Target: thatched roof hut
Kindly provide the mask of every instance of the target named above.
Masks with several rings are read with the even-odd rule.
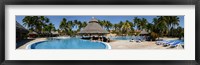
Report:
[[[37,33],[33,31],[34,32],[30,32],[27,34],[33,34],[37,35]]]
[[[78,33],[81,34],[105,34],[109,33],[109,32],[103,29],[98,23],[97,19],[96,19],[93,17],[89,22],[85,28]]]
[[[146,32],[148,31],[142,30],[140,34],[142,35],[146,35],[150,33]]]
[[[21,25],[17,22],[16,23],[16,31],[18,31],[24,33],[28,33],[28,30],[26,29]]]
[[[16,41],[20,41],[20,40],[28,38],[27,37],[27,35],[29,31],[26,29],[16,21]]]
[[[28,35],[30,38],[36,38],[38,35],[39,34],[33,31],[31,32],[29,32]]]
[[[54,35],[58,35],[59,34],[58,31],[52,31],[50,32]]]

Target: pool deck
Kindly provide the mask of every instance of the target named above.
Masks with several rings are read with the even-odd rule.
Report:
[[[16,49],[26,49],[27,45],[38,42],[47,40],[47,38],[37,38],[33,40],[27,43],[26,43],[18,48]]]
[[[174,48],[164,47],[161,45],[157,45],[156,46],[155,41],[144,41],[139,43],[137,42],[129,42],[129,40],[116,40],[116,41],[108,43],[108,45],[109,43],[113,50],[114,49],[184,49],[182,48]]]
[[[145,41],[138,43],[134,41],[135,42],[131,42],[128,40],[115,40],[113,41],[109,43],[108,43],[111,47],[111,49],[184,49],[180,47],[174,48],[164,47],[161,45],[157,45],[156,46],[155,41]],[[29,42],[23,45],[16,49],[26,49],[27,45],[37,42],[44,41],[48,39],[46,38],[36,38],[36,39]]]
[[[164,47],[161,45],[156,45],[155,42],[157,41],[144,41],[139,43],[134,41],[132,42],[129,41],[131,40],[115,40],[112,42],[108,43],[108,45],[109,43],[113,50],[114,49],[184,49],[182,47],[178,47],[174,48]],[[159,39],[168,40],[174,40],[179,38],[167,38],[163,37],[165,38],[161,38]]]

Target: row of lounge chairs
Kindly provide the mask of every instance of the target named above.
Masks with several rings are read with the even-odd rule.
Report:
[[[164,47],[168,46],[172,48],[179,46],[177,45],[182,45],[180,46],[184,47],[184,41],[182,40],[170,40],[166,41],[168,40],[165,40],[161,41],[156,41],[156,44],[159,45],[163,45]]]
[[[142,42],[144,40],[139,39],[133,40],[135,39],[132,39],[128,42],[134,42],[134,41],[138,43]]]

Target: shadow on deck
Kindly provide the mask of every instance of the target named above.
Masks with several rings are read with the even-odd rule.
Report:
[[[31,41],[35,39],[22,39],[24,40],[17,41],[16,44],[16,48],[18,48],[26,43]]]
[[[92,38],[94,40],[98,40],[100,38],[98,37],[83,37],[80,39],[90,40]],[[105,37],[103,37],[103,42],[107,42],[109,40]]]

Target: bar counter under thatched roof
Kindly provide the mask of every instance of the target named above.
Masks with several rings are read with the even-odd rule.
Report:
[[[90,20],[86,27],[78,33],[81,34],[105,34],[109,33],[109,32],[105,30],[99,25],[97,20],[94,18],[91,19],[93,20]]]

